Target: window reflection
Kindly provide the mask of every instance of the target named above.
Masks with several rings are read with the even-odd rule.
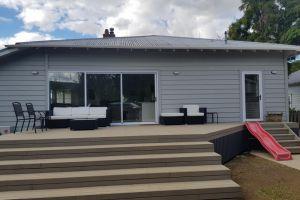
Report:
[[[53,109],[53,107],[63,107],[72,106],[76,107],[77,106],[84,106],[84,73],[76,72],[50,72],[49,75],[49,79],[50,101],[50,108]]]
[[[112,121],[115,122],[121,122],[120,109],[120,74],[87,74],[86,79],[87,77],[87,102],[88,106],[95,107],[108,107],[111,109]]]

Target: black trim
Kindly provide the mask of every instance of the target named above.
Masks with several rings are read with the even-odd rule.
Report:
[[[228,135],[218,138],[214,139],[210,141],[214,144],[214,151],[222,156],[222,164],[223,164],[229,161],[235,157],[235,156],[247,151],[250,151],[251,147],[251,142],[249,139],[249,132],[245,130],[239,132]]]

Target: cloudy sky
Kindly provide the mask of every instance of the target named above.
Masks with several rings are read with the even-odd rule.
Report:
[[[210,38],[217,38],[222,37],[224,32],[230,24],[242,15],[238,8],[240,4],[240,0],[0,0],[0,49],[5,44],[10,44],[23,41],[58,39],[94,37],[101,37],[105,28],[114,27],[117,36],[148,35],[156,34]]]

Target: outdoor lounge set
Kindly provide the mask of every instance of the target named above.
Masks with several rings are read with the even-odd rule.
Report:
[[[34,109],[32,103],[26,103],[27,111],[23,111],[21,103],[17,102],[12,103],[16,118],[16,122],[14,130],[15,134],[19,122],[22,122],[20,132],[22,132],[24,127],[25,122],[28,121],[26,130],[28,130],[32,121],[32,129],[37,130],[36,122],[39,121],[41,130],[49,128],[65,128],[70,127],[71,130],[92,130],[101,127],[109,126],[111,122],[111,118],[107,107],[54,107],[53,110],[47,111],[38,111]]]
[[[99,127],[103,127],[110,126],[111,121],[110,109],[107,107],[54,107],[53,110],[47,111],[36,111],[31,103],[26,103],[27,111],[23,111],[21,103],[17,102],[12,102],[16,117],[16,122],[14,132],[15,134],[19,121],[22,121],[21,132],[22,132],[24,125],[25,121],[28,121],[27,128],[26,130],[28,130],[31,121],[33,121],[32,129],[37,130],[36,121],[40,121],[40,129],[55,128],[65,128],[70,127],[71,130],[93,130]],[[215,113],[207,113],[207,108],[202,108],[198,105],[184,105],[180,108],[178,113],[161,113],[160,118],[160,124],[167,125],[197,124],[203,124],[207,123],[207,114],[212,114],[212,120]],[[23,114],[27,112],[27,115]]]
[[[179,108],[179,112],[177,113],[161,113],[160,118],[160,123],[166,125],[173,125],[192,124],[203,124],[207,123],[207,108],[200,108],[200,106],[198,105],[183,105],[182,108]]]
[[[53,110],[49,111],[47,122],[47,127],[52,128],[63,128],[70,127],[71,130],[90,130],[95,129],[98,127],[104,127],[109,126],[111,122],[111,118],[109,113],[109,109],[106,107],[54,107]]]

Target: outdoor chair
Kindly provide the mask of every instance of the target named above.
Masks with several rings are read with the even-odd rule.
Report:
[[[203,124],[207,123],[207,108],[200,108],[200,106],[198,105],[183,105],[181,109],[180,107],[180,112],[183,113],[184,113],[185,121],[186,124]]]
[[[35,111],[35,110],[32,103],[26,103],[26,106],[28,114],[28,119],[27,132],[30,125],[31,120],[33,120],[33,124],[32,129],[34,129],[36,134],[36,121],[40,121],[40,127],[43,133],[43,131],[44,127],[47,131],[47,127],[45,127],[46,115],[46,114],[40,111]]]
[[[25,121],[29,120],[29,118],[25,117],[24,112],[22,108],[22,107],[21,103],[17,102],[14,102],[12,103],[15,114],[16,119],[16,123],[14,128],[14,132],[15,134],[18,124],[19,121],[22,121],[21,131],[19,132],[22,132],[24,125]]]

